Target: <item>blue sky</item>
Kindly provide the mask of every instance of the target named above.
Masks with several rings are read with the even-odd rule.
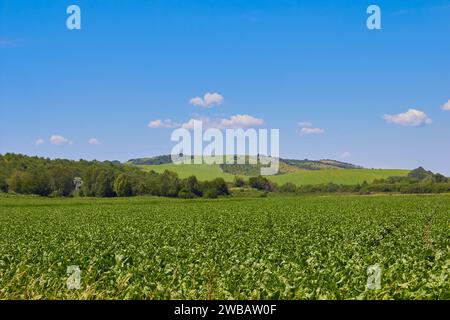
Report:
[[[274,1],[193,0],[136,1],[0,0],[0,153],[12,152],[52,157],[120,160],[169,153],[174,144],[169,138],[173,128],[161,128],[161,123],[155,121],[152,129],[148,126],[151,121],[170,119],[166,126],[185,123],[194,118],[208,119],[215,123],[240,115],[264,121],[263,128],[280,128],[281,157],[318,159],[327,158],[347,161],[368,167],[411,168],[421,166],[450,175],[450,112],[443,109],[450,97],[450,1]],[[382,30],[367,30],[367,6],[377,4],[382,10]],[[81,7],[81,30],[68,30],[66,9],[71,3]],[[190,103],[191,98],[203,98],[206,93],[221,94],[208,108]]]

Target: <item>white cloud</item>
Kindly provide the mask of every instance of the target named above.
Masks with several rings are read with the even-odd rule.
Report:
[[[445,103],[442,107],[443,110],[450,111],[450,98],[447,103]]]
[[[194,121],[202,121],[202,124],[203,128],[207,127],[207,123],[210,121],[207,119],[196,119],[192,118],[187,122],[182,124],[182,128],[186,129],[191,130],[194,128]]]
[[[154,120],[149,122],[148,127],[151,128],[174,128],[180,126],[180,124],[174,122],[170,119],[163,120],[157,119],[159,120]]]
[[[52,135],[50,138],[50,142],[55,145],[61,145],[72,144],[72,141],[71,141],[64,137],[60,135]]]
[[[101,142],[97,139],[95,138],[91,138],[88,140],[88,144],[95,145],[99,145],[100,143]]]
[[[35,143],[36,146],[39,146],[45,143],[45,140],[41,138],[40,138],[36,140]]]
[[[305,128],[301,128],[299,132],[303,135],[309,135],[322,134],[326,131],[323,129],[319,128],[303,127]]]
[[[387,114],[384,116],[384,120],[388,123],[398,124],[404,126],[417,126],[428,125],[432,124],[432,119],[427,116],[424,112],[414,109],[410,109],[406,112],[395,115],[391,115]]]
[[[214,106],[218,106],[222,104],[224,99],[224,98],[221,94],[217,93],[206,93],[203,98],[199,97],[198,96],[191,99],[190,100],[190,104],[197,106],[206,108],[210,108]]]
[[[264,124],[264,120],[248,115],[238,115],[240,114],[229,117],[231,118],[225,119],[221,119],[220,124],[223,128],[246,128],[254,126],[260,126]]]
[[[353,155],[349,152],[345,152],[341,154],[340,157],[340,158],[345,159],[351,158],[352,156]]]
[[[188,121],[182,125],[183,128],[188,129],[193,129],[195,120],[202,121],[202,125],[203,129],[211,128],[224,129],[230,128],[235,129],[243,129],[256,126],[260,126],[264,124],[264,120],[248,115],[241,115],[237,114],[239,115],[234,115],[228,118],[224,118],[212,119],[206,117],[200,118],[193,118]]]
[[[195,97],[190,99],[189,103],[196,106],[203,106],[204,104],[204,102],[202,98],[200,97]]]
[[[196,118],[192,118],[186,122],[182,124],[182,126],[180,127],[190,130],[194,129],[194,121],[201,121],[202,123],[202,129],[206,129],[213,128],[222,129],[222,127],[220,123],[220,119],[211,119],[207,117],[200,117]]]
[[[313,127],[313,124],[309,122],[300,122],[296,124],[299,128],[297,130],[298,133],[302,135],[313,135],[322,134],[326,131],[325,130],[321,128]]]

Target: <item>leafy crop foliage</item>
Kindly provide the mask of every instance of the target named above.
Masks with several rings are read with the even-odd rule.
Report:
[[[429,196],[317,196],[234,199],[226,198],[213,200],[199,199],[189,200],[146,197],[124,198],[86,198],[58,199],[0,196],[0,299],[305,299],[450,299],[449,256],[450,249],[449,226],[450,197],[443,195]],[[368,267],[376,264],[381,267],[381,286],[379,290],[366,289]],[[74,265],[81,269],[81,288],[69,290],[66,285],[67,267]],[[195,192],[197,182],[192,179],[188,182]]]

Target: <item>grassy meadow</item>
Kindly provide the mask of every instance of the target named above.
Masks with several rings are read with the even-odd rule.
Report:
[[[169,163],[171,164],[151,165],[139,165],[139,167],[146,171],[150,171],[152,170],[158,173],[162,173],[166,170],[172,171],[177,173],[180,178],[186,178],[190,176],[195,176],[201,181],[212,180],[216,178],[222,178],[228,182],[232,182],[234,179],[234,175],[227,173],[223,172],[219,165],[215,164],[211,165],[205,164],[192,164],[187,165],[183,164],[178,164]]]
[[[299,185],[312,185],[332,182],[338,184],[354,185],[366,181],[369,183],[376,179],[387,178],[393,176],[406,176],[410,170],[392,169],[326,169],[324,170],[296,170],[296,171],[268,177],[271,180],[279,184],[283,184],[289,182]],[[234,181],[234,175],[223,172],[219,165],[209,165],[205,164],[191,165],[162,164],[160,165],[140,165],[140,167],[147,171],[153,170],[156,172],[161,173],[167,170],[177,172],[180,178],[185,178],[194,175],[200,180],[211,180],[215,178],[220,177],[229,182]]]
[[[104,199],[78,198],[0,197],[0,299],[450,299],[450,248],[449,227],[450,195],[416,196],[384,196],[326,196],[204,199],[188,200],[146,197]],[[367,289],[368,267],[374,265],[381,267],[380,288],[375,290]],[[68,266],[77,266],[81,271],[81,288],[67,289]]]
[[[392,176],[406,176],[409,171],[407,170],[393,169],[332,169],[328,170],[302,170],[295,172],[269,177],[269,179],[281,185],[282,184],[289,182],[299,185],[313,185],[332,182],[337,184],[354,185],[366,181],[370,183],[377,179],[385,179]]]

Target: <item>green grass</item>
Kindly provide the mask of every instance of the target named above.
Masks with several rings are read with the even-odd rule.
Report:
[[[364,181],[371,182],[376,179],[386,178],[392,176],[406,176],[409,170],[385,169],[330,169],[328,170],[302,170],[295,172],[278,175],[269,177],[269,179],[277,183],[282,184],[289,182],[299,185],[328,183],[331,182],[339,184],[354,185]],[[182,179],[195,174],[199,180],[211,180],[218,177],[222,177],[226,181],[230,182],[234,180],[234,175],[223,172],[218,165],[208,165],[204,164],[196,165],[185,165],[166,164],[162,165],[145,165],[139,166],[146,170],[153,170],[160,173],[165,170],[176,171]]]
[[[202,200],[185,200],[144,197],[117,199],[52,199],[17,197],[2,198],[0,202],[0,299],[450,299],[449,281],[450,251],[449,224],[450,196],[324,196]],[[368,267],[376,264],[381,268],[381,287],[377,290],[366,289]],[[67,267],[74,265],[81,269],[81,289],[67,289]]]
[[[191,165],[179,164],[181,165],[169,164],[163,164],[161,165],[140,165],[140,167],[148,171],[153,170],[156,172],[161,173],[167,170],[177,172],[180,178],[186,178],[190,176],[194,175],[200,180],[211,180],[215,178],[222,177],[226,181],[230,182],[234,180],[234,175],[225,173],[221,170],[220,166],[215,164],[213,165],[201,164]]]
[[[299,185],[310,185],[333,182],[337,184],[354,185],[366,181],[369,183],[376,179],[387,178],[391,176],[406,176],[409,171],[407,170],[385,169],[332,169],[328,170],[302,170],[297,172],[270,177],[271,180],[279,184],[283,184],[289,182]]]

